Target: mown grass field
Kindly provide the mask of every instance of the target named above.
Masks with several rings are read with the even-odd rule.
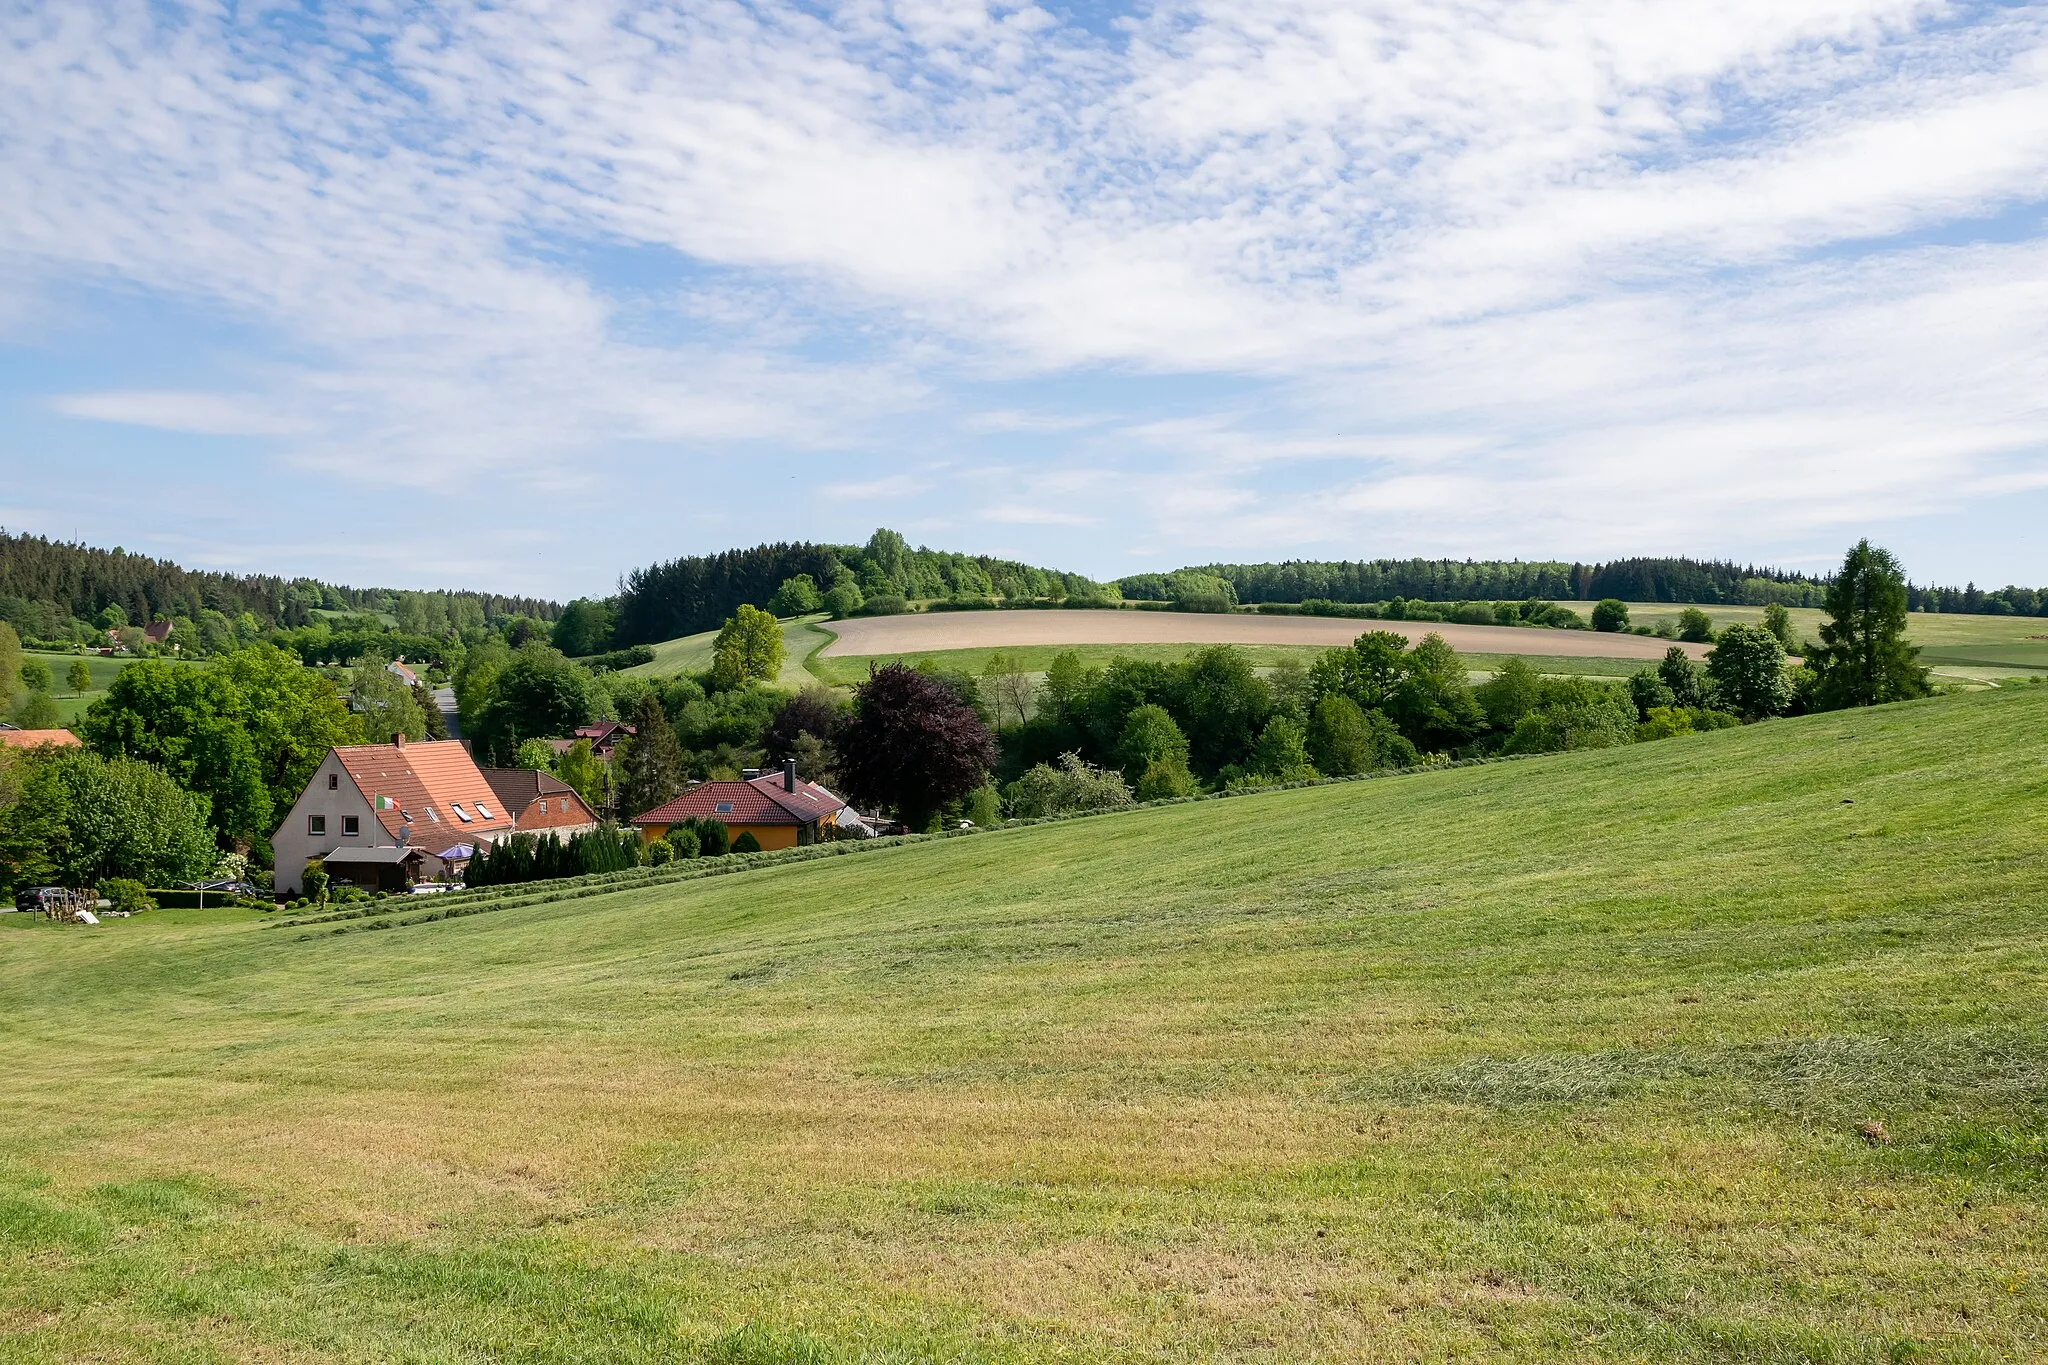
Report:
[[[2033,1360],[2048,1337],[2048,687],[1785,721],[1634,747],[1148,809],[379,932],[267,927],[245,913],[160,913],[95,931],[0,919],[0,1360],[357,1361]]]

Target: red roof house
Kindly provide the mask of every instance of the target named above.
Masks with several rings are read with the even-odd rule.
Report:
[[[823,787],[796,778],[793,760],[779,771],[748,780],[701,782],[670,801],[631,820],[647,842],[665,836],[670,828],[690,818],[721,821],[735,840],[743,832],[752,833],[763,850],[815,843],[833,827],[846,804]]]

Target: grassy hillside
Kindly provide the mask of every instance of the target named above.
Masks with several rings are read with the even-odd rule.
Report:
[[[52,696],[57,705],[62,726],[75,726],[82,718],[88,706],[108,689],[120,671],[137,660],[130,656],[104,657],[95,653],[86,655],[28,650],[23,657],[41,661],[50,669],[53,685]],[[83,693],[72,692],[67,672],[80,656],[87,660],[91,676],[91,688]],[[190,661],[167,660],[173,664],[186,665]]]
[[[1151,809],[393,930],[316,937],[226,914],[161,913],[95,931],[0,921],[0,1360],[583,1361],[1552,1359],[1864,1361],[2033,1359],[2048,1330],[2048,940],[2048,687],[1760,725],[1644,746]]]
[[[650,676],[667,676],[679,673],[708,671],[712,665],[717,630],[665,641],[654,646],[655,658],[652,662],[627,669],[626,673]],[[829,641],[830,636],[815,627],[824,617],[809,617],[783,621],[784,659],[777,685],[798,688],[819,681],[805,668],[805,660],[811,652]]]

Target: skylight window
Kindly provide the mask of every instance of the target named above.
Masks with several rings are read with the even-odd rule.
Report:
[[[715,812],[721,814],[727,814],[732,813],[734,806],[732,802],[728,801],[723,801],[715,804]]]
[[[475,805],[476,812],[482,819],[489,820],[495,818],[489,808],[479,800]]]
[[[461,804],[451,802],[451,808],[457,816],[463,823],[467,823],[471,822],[471,817]]]
[[[440,823],[438,815],[432,806],[426,807],[426,813],[430,821],[436,823]]]

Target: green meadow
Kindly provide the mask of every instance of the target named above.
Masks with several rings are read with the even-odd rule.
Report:
[[[655,657],[653,661],[623,670],[627,674],[656,677],[708,671],[712,665],[718,631],[711,631],[669,640],[653,646]],[[798,688],[819,681],[805,666],[808,656],[831,642],[832,637],[818,625],[825,617],[814,616],[787,620],[781,623],[784,646],[784,661],[775,684],[785,687]]]
[[[61,726],[75,726],[81,721],[88,706],[109,688],[120,671],[135,660],[131,656],[108,657],[95,653],[83,655],[42,651],[26,651],[23,658],[40,661],[49,668],[53,685],[51,696],[57,705]],[[87,661],[91,675],[91,686],[86,692],[74,692],[68,680],[68,671],[80,657]]]
[[[1586,1360],[1808,1361],[2039,1360],[2048,1320],[2048,687],[2003,689],[1597,751],[1147,808],[383,930],[238,912],[158,912],[95,930],[0,917],[0,1361],[582,1362]]]

